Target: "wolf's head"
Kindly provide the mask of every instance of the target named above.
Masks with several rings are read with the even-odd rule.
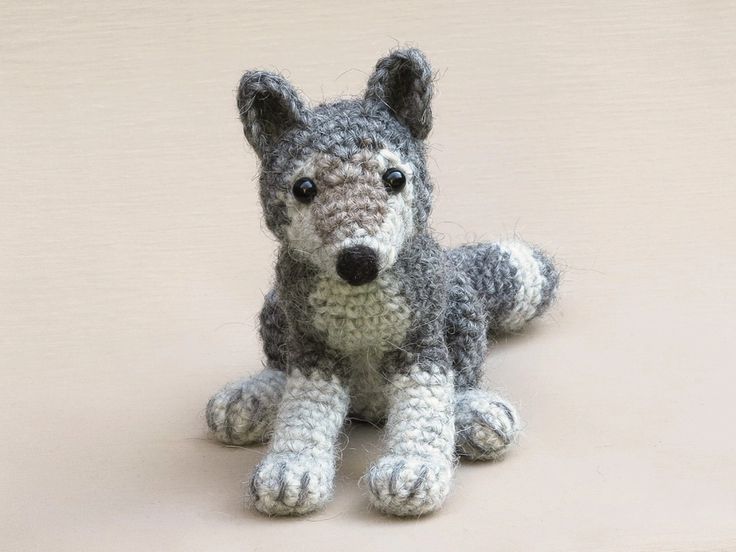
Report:
[[[267,226],[289,251],[316,267],[324,274],[338,276],[352,285],[366,284],[394,264],[403,245],[426,226],[431,202],[431,184],[426,170],[424,141],[431,128],[432,71],[423,54],[416,49],[398,50],[378,61],[362,98],[346,100],[309,107],[292,85],[281,75],[260,71],[247,72],[241,79],[238,94],[238,106],[246,137],[261,160],[260,191]]]

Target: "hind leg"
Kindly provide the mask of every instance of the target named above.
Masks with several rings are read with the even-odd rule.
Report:
[[[455,275],[451,285],[446,324],[446,340],[456,374],[455,413],[455,435],[456,451],[460,456],[473,460],[498,460],[516,439],[519,431],[518,417],[513,406],[498,396],[478,388],[488,347],[487,336],[488,323],[485,315],[483,302],[465,274],[459,270]]]
[[[266,368],[255,376],[230,383],[217,392],[209,401],[206,412],[207,423],[215,438],[222,443],[236,445],[244,445],[266,442],[271,433],[285,386],[286,374],[282,371]]]
[[[457,391],[455,404],[456,448],[459,455],[464,458],[475,461],[490,460],[499,460],[516,441],[520,430],[520,423],[519,418],[513,406],[496,394],[476,388]]]
[[[227,444],[242,445],[265,442],[270,437],[277,411],[283,395],[286,379],[285,331],[286,325],[285,316],[275,291],[270,291],[265,298],[264,305],[260,313],[260,334],[268,367],[255,376],[230,383],[217,392],[210,400],[206,410],[208,426],[217,440]]]

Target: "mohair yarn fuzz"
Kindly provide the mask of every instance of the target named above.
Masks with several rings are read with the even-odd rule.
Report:
[[[559,272],[543,252],[517,240],[443,248],[434,240],[428,224],[433,188],[427,169],[425,141],[432,127],[433,74],[423,54],[415,49],[396,50],[378,62],[363,97],[310,106],[282,75],[249,70],[240,81],[237,103],[246,138],[260,159],[260,197],[267,226],[280,242],[273,289],[266,295],[259,322],[267,366],[256,376],[227,385],[207,403],[207,423],[214,437],[225,444],[245,445],[270,441],[269,450],[255,470],[248,489],[254,508],[267,515],[303,515],[319,509],[332,498],[337,460],[336,445],[346,417],[385,424],[385,451],[364,477],[371,505],[385,514],[415,517],[438,509],[448,495],[457,459],[499,460],[518,437],[520,423],[515,408],[497,394],[480,387],[489,338],[503,331],[517,331],[548,308],[556,293]]]

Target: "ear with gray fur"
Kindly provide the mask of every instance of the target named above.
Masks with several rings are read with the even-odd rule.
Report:
[[[245,136],[260,158],[264,157],[272,148],[284,132],[296,126],[306,123],[308,108],[296,90],[283,76],[263,71],[249,71],[244,74],[240,81],[237,98],[237,104],[241,120],[243,124]]]
[[[382,103],[389,107],[399,121],[407,127],[415,138],[420,139],[426,138],[432,127],[431,101],[433,93],[432,74],[431,68],[423,53],[417,49],[404,49],[395,51],[377,62],[373,75],[369,79],[364,99]]]

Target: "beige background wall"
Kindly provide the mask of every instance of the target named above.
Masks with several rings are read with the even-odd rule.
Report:
[[[734,321],[736,302],[736,4],[727,1],[657,2],[231,2],[183,3],[5,2],[0,5],[0,544],[3,550],[411,550],[703,550],[736,550],[736,479]],[[268,520],[241,506],[242,484],[264,450],[225,448],[206,440],[202,415],[206,399],[219,385],[261,366],[254,319],[269,282],[275,242],[263,232],[255,184],[256,160],[245,144],[234,108],[234,86],[246,67],[281,69],[314,101],[360,92],[375,59],[399,43],[425,48],[439,74],[430,164],[438,187],[434,225],[446,244],[518,234],[550,249],[566,269],[561,300],[548,317],[522,336],[500,342],[488,362],[490,381],[517,401],[528,425],[520,448],[501,464],[460,466],[454,490],[443,512],[420,521],[396,522],[370,512],[359,478],[379,451],[379,433],[363,427],[351,431],[333,505],[304,520]]]

